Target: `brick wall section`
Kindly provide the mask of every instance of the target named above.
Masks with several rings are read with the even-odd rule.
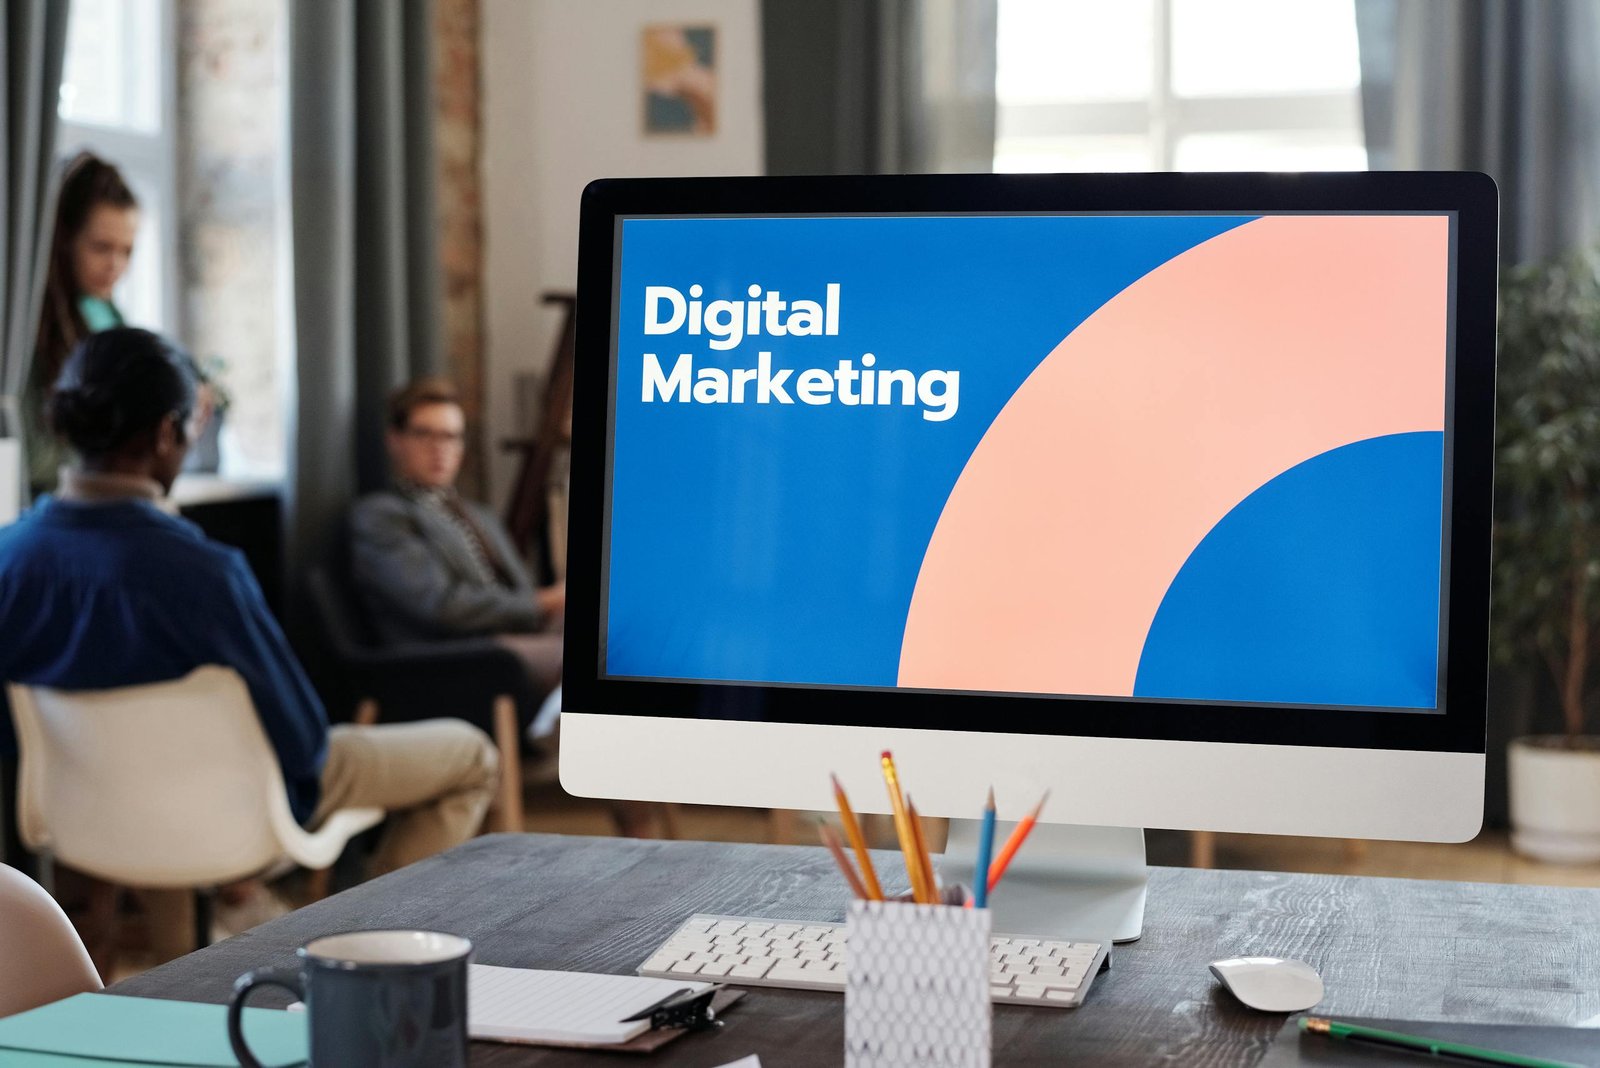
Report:
[[[462,492],[474,497],[483,495],[484,450],[499,447],[484,436],[484,393],[481,198],[479,162],[480,140],[480,88],[478,42],[479,0],[435,0],[433,46],[436,118],[438,201],[444,301],[442,320],[447,368],[461,390],[472,437],[461,481]]]

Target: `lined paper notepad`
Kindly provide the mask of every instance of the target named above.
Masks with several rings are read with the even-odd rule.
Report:
[[[470,964],[468,980],[469,1033],[472,1039],[575,1045],[601,1045],[625,1042],[649,1029],[648,1019],[631,1023],[620,1022],[681,989],[702,990],[711,984],[631,976],[535,970]]]

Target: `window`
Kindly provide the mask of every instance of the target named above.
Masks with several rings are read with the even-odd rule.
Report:
[[[1359,69],[1353,0],[1121,0],[999,0],[996,171],[1207,170],[1326,170],[1366,168],[1359,104]]]
[[[175,178],[175,75],[171,60],[174,32],[172,0],[73,0],[69,18],[64,68],[58,108],[58,149],[63,159],[85,148],[117,165],[141,203],[141,220],[132,261],[115,297],[129,324],[170,331],[178,326]]]

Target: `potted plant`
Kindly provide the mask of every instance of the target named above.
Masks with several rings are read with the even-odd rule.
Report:
[[[219,356],[212,356],[196,364],[199,377],[196,417],[197,434],[184,466],[184,470],[197,473],[214,474],[221,469],[221,430],[232,401],[232,396],[224,381],[228,368],[225,360]]]
[[[1513,848],[1532,857],[1555,862],[1600,861],[1600,738],[1588,732],[1587,717],[1593,669],[1600,654],[1600,253],[1599,249],[1555,263],[1511,269],[1502,281],[1498,386],[1495,546],[1493,585],[1493,652],[1499,661],[1547,673],[1559,698],[1564,733],[1514,739],[1508,755]]]

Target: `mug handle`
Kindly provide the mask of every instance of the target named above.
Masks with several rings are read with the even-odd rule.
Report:
[[[227,1022],[229,1042],[242,1068],[264,1068],[248,1048],[242,1032],[242,1014],[248,994],[258,986],[277,986],[295,995],[301,1001],[305,1000],[304,988],[298,968],[264,968],[247,972],[236,980],[229,1005]]]

